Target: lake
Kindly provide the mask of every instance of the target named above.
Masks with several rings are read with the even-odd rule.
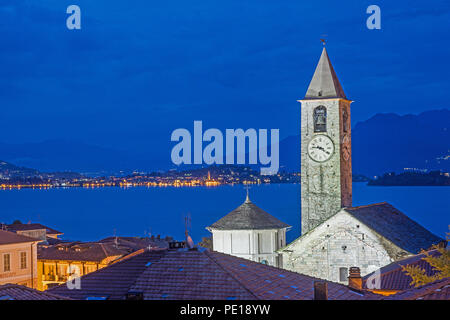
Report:
[[[31,189],[13,190],[0,190],[0,222],[10,223],[17,218],[24,223],[29,221],[42,223],[60,231],[64,232],[63,239],[80,240],[84,241],[97,240],[116,234],[120,236],[143,236],[149,233],[164,236],[168,235],[180,240],[184,238],[184,215],[191,214],[191,235],[196,243],[203,237],[211,234],[204,228],[216,221],[241,204],[245,199],[245,190],[242,185],[228,186],[216,187],[190,187],[178,188],[174,187],[160,188],[155,187],[115,188],[100,188],[94,189],[76,188],[36,190]],[[387,201],[438,236],[444,237],[450,223],[450,187],[370,187],[363,183],[353,183],[353,206]],[[287,233],[288,243],[300,235],[300,184],[280,184],[278,185],[252,185],[250,189],[250,198],[255,204],[284,222],[292,225],[292,229]]]

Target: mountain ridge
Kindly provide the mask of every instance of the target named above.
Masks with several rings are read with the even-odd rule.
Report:
[[[406,168],[415,168],[433,170],[450,170],[450,109],[438,109],[415,114],[400,115],[393,113],[379,113],[364,121],[357,122],[352,129],[352,139],[353,173],[371,176],[378,175],[390,171],[400,171]],[[41,142],[14,144],[0,143],[0,159],[16,165],[31,168],[35,168],[40,171],[74,171],[83,173],[94,172],[98,174],[113,174],[123,170],[130,172],[135,170],[142,171],[167,170],[175,167],[170,161],[170,150],[173,145],[168,145],[166,150],[125,151],[74,141],[54,139]],[[300,135],[287,137],[279,142],[280,152],[280,170],[295,171],[300,171]]]

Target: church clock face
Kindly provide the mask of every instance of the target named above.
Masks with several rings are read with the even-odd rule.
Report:
[[[324,135],[317,135],[309,142],[308,147],[308,153],[312,160],[319,162],[324,162],[328,160],[333,155],[334,151],[334,145],[332,141],[328,136]]]

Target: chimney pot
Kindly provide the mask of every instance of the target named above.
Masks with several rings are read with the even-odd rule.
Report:
[[[315,281],[314,284],[314,300],[328,300],[328,295],[327,282],[321,281]]]
[[[362,291],[362,280],[361,276],[360,269],[359,267],[351,267],[349,271],[348,284],[348,286],[355,290]]]

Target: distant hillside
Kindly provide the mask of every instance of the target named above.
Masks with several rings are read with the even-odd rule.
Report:
[[[20,167],[10,163],[0,160],[0,179],[11,179],[11,180],[35,178],[45,179],[52,178],[64,178],[69,179],[80,178],[83,176],[78,173],[65,171],[66,172],[54,172],[46,173],[38,171],[38,170],[25,167]]]
[[[353,173],[370,176],[379,175],[385,172],[401,171],[405,168],[429,169],[433,170],[440,169],[450,171],[450,110],[439,110],[429,111],[416,115],[378,114],[367,120],[356,124],[353,129],[352,136],[353,162]],[[170,161],[170,151],[173,144],[168,143],[167,149],[155,151],[151,148],[144,148],[139,152],[128,152],[101,147],[83,143],[60,140],[54,140],[38,143],[16,144],[0,143],[0,159],[22,166],[36,168],[41,171],[73,171],[85,173],[106,174],[117,173],[122,170],[129,173],[135,170],[149,172],[155,170],[167,170],[175,167]],[[300,136],[292,136],[280,141],[279,145],[280,155],[280,169],[288,171],[300,171]]]
[[[98,172],[103,171],[107,172],[131,167],[130,158],[127,153],[78,142],[59,140],[52,140],[36,143],[12,144],[0,143],[0,159],[23,166],[37,168],[41,171],[72,171],[83,172],[96,171]]]
[[[358,122],[352,130],[353,173],[357,173],[372,176],[393,171],[401,171],[405,168],[412,168],[450,171],[450,110],[441,110],[429,111],[416,115],[378,114],[363,122]],[[300,166],[300,136],[291,136],[280,142],[280,164],[290,170],[298,170]]]
[[[389,171],[400,171],[404,168],[413,168],[433,170],[437,169],[450,170],[450,110],[436,110],[422,113],[418,115],[409,115],[401,116],[394,114],[378,114],[366,121],[357,123],[352,131],[353,172],[371,175],[377,175]]]
[[[9,162],[0,161],[0,178],[25,178],[34,177],[40,174],[38,170],[23,167],[19,167],[15,165],[8,163]]]
[[[399,174],[391,173],[387,173],[375,179],[368,182],[368,185],[373,186],[450,186],[450,177],[438,171],[432,171],[427,173],[419,172],[404,172]]]

